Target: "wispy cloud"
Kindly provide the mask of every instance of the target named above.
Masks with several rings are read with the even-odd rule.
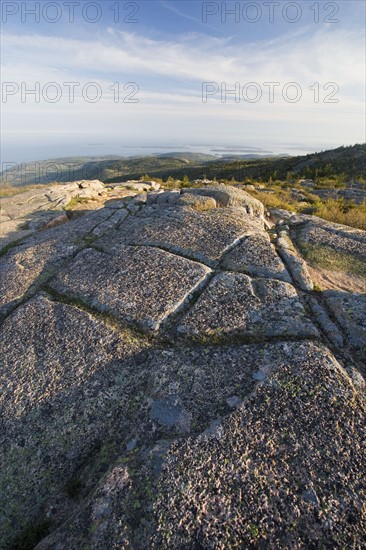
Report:
[[[234,82],[238,81],[245,82],[264,79],[286,81],[297,80],[332,80],[342,83],[351,83],[358,86],[363,84],[365,55],[359,44],[358,33],[339,31],[318,32],[305,40],[284,35],[277,42],[250,43],[240,47],[232,45],[229,38],[215,38],[199,35],[184,36],[175,41],[153,40],[141,35],[110,29],[103,39],[82,40],[36,35],[4,35],[2,40],[3,58],[8,60],[4,70],[21,73],[26,66],[33,70],[60,71],[73,73],[77,75],[114,75],[121,71],[138,75],[158,75],[192,82],[205,80]]]
[[[140,85],[139,103],[134,105],[114,104],[111,91],[106,92],[100,102],[88,105],[79,93],[73,106],[64,99],[56,104],[41,103],[36,106],[31,100],[21,105],[16,97],[10,98],[9,103],[3,105],[5,133],[30,131],[63,133],[78,128],[86,134],[92,135],[96,128],[103,139],[113,133],[136,136],[143,128],[146,141],[155,135],[169,135],[172,125],[188,138],[194,127],[194,134],[220,132],[224,141],[240,133],[240,127],[255,134],[260,128],[264,135],[275,135],[279,130],[291,140],[291,136],[311,137],[311,131],[319,138],[333,140],[339,133],[342,142],[362,140],[364,107],[363,96],[365,58],[358,33],[335,28],[315,32],[305,28],[273,39],[255,41],[237,46],[230,36],[220,38],[194,33],[177,36],[175,40],[154,40],[144,35],[117,31],[111,28],[105,33],[96,34],[95,38],[86,40],[33,34],[4,34],[2,39],[3,57],[7,61],[1,68],[4,81],[26,82],[30,89],[34,83],[77,81],[84,84],[91,80],[98,82],[105,90],[117,80],[122,83],[133,80]],[[261,85],[265,82],[280,82],[280,89],[288,82],[298,82],[306,93],[298,104],[285,103],[279,90],[275,104],[265,100],[256,104],[227,102],[223,104],[218,94],[204,105],[201,100],[201,82],[226,83],[230,89],[238,82],[242,84],[255,81]],[[318,81],[321,87],[328,82],[336,82],[340,87],[339,104],[324,104],[322,100],[316,104],[308,87]]]
[[[204,23],[202,19],[202,16],[200,19],[183,12],[175,6],[165,0],[160,0],[160,4],[163,8],[168,10],[182,18],[185,19],[192,21],[197,24],[204,26],[205,29],[209,29],[217,31],[219,30],[218,28],[213,26],[206,22]]]
[[[164,0],[160,0],[160,5],[164,8],[174,13],[179,16],[192,21],[196,23],[202,24],[202,19],[199,19],[183,12],[177,8],[173,5]]]

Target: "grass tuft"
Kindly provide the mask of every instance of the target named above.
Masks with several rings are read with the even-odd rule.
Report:
[[[298,246],[305,259],[311,266],[325,269],[331,271],[337,271],[359,276],[366,277],[366,263],[351,255],[325,246],[319,246],[314,244],[310,244],[303,241],[299,241]]]

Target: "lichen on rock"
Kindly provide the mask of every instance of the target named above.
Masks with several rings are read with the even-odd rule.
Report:
[[[73,549],[85,548],[184,549],[270,548],[277,549],[363,548],[366,543],[366,480],[365,363],[366,354],[365,309],[364,276],[365,233],[309,216],[272,212],[273,229],[265,223],[263,205],[238,188],[222,185],[164,191],[152,182],[129,182],[115,185],[108,199],[100,182],[80,182],[72,189],[80,199],[101,192],[104,206],[61,224],[35,225],[4,249],[1,264],[0,408],[2,417],[0,452],[0,548]],[[333,264],[342,272],[342,286],[328,275]],[[47,202],[58,202],[60,189],[49,189]],[[357,285],[352,286],[351,269],[357,270]],[[316,264],[311,246],[321,251]],[[323,290],[318,282],[327,280],[327,287]]]

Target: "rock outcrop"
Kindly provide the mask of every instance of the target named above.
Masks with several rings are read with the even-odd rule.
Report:
[[[218,205],[225,207],[232,206],[240,206],[245,208],[248,213],[257,217],[260,217],[264,215],[264,207],[262,203],[244,191],[233,187],[222,184],[217,184],[212,186],[208,186],[201,188],[183,189],[183,193],[187,193],[200,195],[214,198]]]
[[[73,199],[84,201],[106,195],[106,189],[103,183],[98,180],[82,180],[80,181],[32,189],[11,197],[5,197],[1,199],[0,234],[0,251],[12,243],[31,235],[35,232],[66,223],[69,219],[64,210]]]
[[[344,255],[352,260],[336,265],[346,284],[353,281],[349,266],[358,270],[358,281],[364,280],[366,233],[315,218],[277,213],[276,226],[266,231],[263,206],[241,190],[223,185],[172,192],[158,191],[106,202],[104,208],[28,236],[4,253],[1,259],[0,407],[2,419],[0,455],[0,548],[55,550],[88,548],[179,549],[187,548],[360,549],[366,545],[366,409],[365,386],[366,332],[365,293],[331,285],[322,292],[314,279],[317,268],[309,251]]]

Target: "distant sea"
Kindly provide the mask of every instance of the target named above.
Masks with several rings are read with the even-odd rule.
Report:
[[[1,165],[0,171],[5,168],[5,164],[15,163],[19,164],[34,161],[67,157],[94,156],[100,156],[109,155],[126,157],[137,156],[145,156],[173,152],[185,152],[210,154],[219,157],[226,155],[246,155],[251,154],[267,156],[272,155],[304,155],[335,147],[335,145],[321,145],[307,146],[299,144],[271,144],[260,147],[252,145],[222,145],[218,144],[196,145],[179,144],[169,145],[121,145],[113,143],[59,143],[40,143],[36,141],[30,144],[24,144],[20,142],[6,143],[3,140],[0,159]]]

